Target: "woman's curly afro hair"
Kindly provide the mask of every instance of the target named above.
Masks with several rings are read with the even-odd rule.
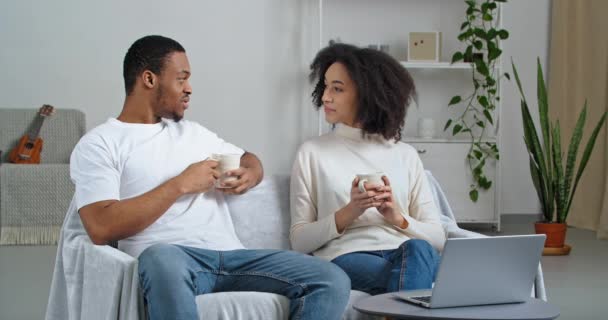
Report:
[[[397,61],[386,53],[373,49],[361,48],[351,45],[339,43],[328,46],[321,50],[316,56],[311,64],[310,81],[316,84],[312,94],[313,103],[318,108],[322,106],[322,98],[325,88],[324,79],[327,69],[333,64],[338,62],[344,65],[356,86],[357,97],[356,116],[355,121],[362,125],[362,134],[379,134],[387,140],[393,139],[398,142],[401,138],[401,133],[404,125],[407,109],[412,100],[416,99],[415,85],[412,78],[406,69]]]

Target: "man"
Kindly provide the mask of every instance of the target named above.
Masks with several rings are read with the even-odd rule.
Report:
[[[282,294],[290,299],[290,318],[298,319],[339,319],[348,301],[350,286],[347,276],[337,267],[313,257],[292,252],[273,250],[245,250],[237,237],[222,192],[240,195],[259,183],[263,176],[262,166],[257,157],[225,141],[195,122],[182,120],[192,92],[189,80],[191,71],[184,48],[174,40],[159,36],[148,36],[135,41],[124,58],[125,101],[120,115],[95,128],[85,135],[74,149],[71,159],[71,176],[76,186],[75,199],[83,224],[92,241],[99,245],[118,240],[119,249],[139,259],[140,285],[143,291],[150,319],[199,319],[194,297],[201,294],[224,291],[261,291]],[[229,173],[238,179],[224,184],[224,189],[213,188],[219,176],[216,161],[206,160],[214,153],[241,153],[240,168]]]

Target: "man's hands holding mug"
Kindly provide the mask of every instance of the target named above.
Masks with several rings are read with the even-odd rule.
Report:
[[[185,169],[180,175],[176,177],[180,191],[185,194],[198,193],[203,193],[208,191],[215,186],[217,190],[227,194],[242,194],[254,187],[259,179],[257,172],[249,168],[240,167],[240,155],[236,155],[228,154],[224,155],[214,154],[211,158],[192,164]]]
[[[220,177],[220,173],[217,169],[219,164],[218,161],[212,160],[206,160],[197,162],[190,165],[179,175],[175,178],[178,184],[180,192],[185,194],[198,193],[204,193],[214,187],[216,180]]]
[[[258,180],[257,174],[251,168],[240,167],[237,169],[225,172],[224,175],[227,177],[234,177],[237,179],[228,180],[224,182],[218,181],[220,184],[220,188],[218,190],[226,194],[243,194],[256,185],[256,181]]]

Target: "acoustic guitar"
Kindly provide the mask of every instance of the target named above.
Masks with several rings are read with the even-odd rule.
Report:
[[[34,123],[26,134],[20,138],[17,146],[9,153],[9,161],[18,164],[39,164],[43,144],[43,140],[39,136],[39,134],[45,119],[54,114],[55,111],[53,106],[45,104],[40,109]]]

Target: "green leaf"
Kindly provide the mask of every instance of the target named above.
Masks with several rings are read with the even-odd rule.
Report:
[[[465,22],[461,24],[460,30],[462,30],[466,28],[468,26],[469,26],[470,23],[467,21],[465,21]]]
[[[463,60],[464,57],[462,53],[460,52],[455,52],[452,57],[452,61],[451,62],[452,64],[457,62]]]
[[[475,7],[476,5],[476,1],[472,0],[466,0],[465,3],[467,3],[469,7]]]
[[[488,108],[489,102],[488,104],[488,100],[486,96],[478,96],[477,99],[480,104],[481,105],[486,108]]]
[[[490,2],[488,6],[489,9],[492,10],[496,9],[497,7],[496,3],[492,2]]]
[[[489,7],[488,9],[489,2],[485,2],[481,4],[481,12],[485,14],[488,11]]]
[[[496,60],[502,54],[502,50],[496,47],[495,47],[491,49],[488,49],[488,60],[491,61]]]
[[[478,161],[479,159],[480,161],[483,156],[483,153],[481,151],[477,150],[473,150],[473,153],[476,159],[477,157]]]
[[[492,115],[490,113],[486,108],[483,112],[484,116],[485,116],[489,123],[493,125],[494,124],[493,121]]]
[[[487,40],[490,41],[494,39],[497,35],[497,32],[495,28],[491,28],[487,33]]]
[[[460,103],[462,99],[461,96],[457,95],[458,96],[453,96],[450,101],[448,105],[449,106]]]
[[[493,19],[492,15],[487,13],[485,14],[483,14],[482,19],[485,21],[492,21]]]
[[[601,128],[605,122],[608,112],[605,112],[599,120],[588,141],[582,156],[577,172],[574,185],[567,203],[567,206],[564,212],[563,220],[565,221],[566,217],[569,212],[572,200],[577,188],[580,179],[589,159],[591,155],[598,135]],[[585,103],[585,110],[586,108],[586,101]]]
[[[556,210],[556,214],[559,223],[564,221],[560,221],[560,217],[565,209],[566,205],[566,194],[564,174],[562,164],[561,139],[560,128],[559,121],[557,121],[555,126],[552,131],[552,142],[551,144],[552,148],[554,175],[553,174],[554,180],[555,200]]]
[[[542,209],[543,214],[545,221],[549,222],[552,221],[552,215],[552,211],[547,210],[545,207],[546,201],[544,192],[541,185],[540,173],[540,169],[536,164],[531,153],[529,153],[529,162],[531,177],[538,197],[541,203]],[[551,214],[548,214],[549,211]]]
[[[482,189],[487,190],[491,187],[492,183],[492,182],[487,179],[488,178],[484,176],[480,176],[478,181],[479,185]]]
[[[473,47],[472,46],[468,46],[465,51],[464,56],[464,60],[467,61],[471,61],[473,60],[473,56],[472,51]]]
[[[511,80],[509,73],[506,73],[505,71],[504,76],[505,77],[509,80]]]
[[[477,126],[482,127],[480,128],[485,128],[485,123],[483,121],[480,121],[476,122]]]
[[[489,89],[488,92],[489,94],[494,95],[498,92],[497,91],[496,89]]]
[[[481,74],[485,76],[487,76],[489,75],[489,71],[487,65],[481,60],[475,60],[476,70]]]
[[[536,129],[526,102],[522,100],[521,106],[524,131],[524,140],[534,162],[539,168],[539,186],[537,192],[543,194],[540,199],[545,217],[552,217],[553,213],[554,196],[552,182],[548,175],[546,164],[545,153],[542,149]],[[514,68],[514,72],[517,80],[518,78],[516,70]]]
[[[480,38],[485,39],[486,39],[487,36],[485,30],[484,30],[480,28],[474,28],[473,31],[474,35]]]
[[[524,92],[523,91],[522,87],[516,68],[514,64],[513,59],[511,59],[512,67],[513,71],[516,81],[517,86],[519,90],[520,94],[521,97],[523,102],[527,102],[526,101]],[[527,103],[526,103],[526,107],[527,107]]]
[[[542,132],[542,136],[544,143],[544,149],[547,153],[547,165],[549,176],[548,175],[549,180],[553,180],[551,178],[551,162],[550,151],[551,153],[550,144],[550,138],[548,107],[548,101],[546,87],[545,82],[543,76],[543,72],[542,67],[540,63],[540,59],[537,57],[537,94],[539,114],[540,121],[540,125]]]
[[[469,194],[470,199],[474,202],[477,202],[478,198],[478,191],[475,189],[474,189],[470,191]]]
[[[486,76],[486,81],[488,86],[495,86],[496,82],[494,78],[491,77],[491,75],[487,75],[489,76]]]
[[[456,124],[453,128],[452,135],[454,136],[460,132],[463,128],[462,125],[458,124]]]
[[[473,42],[474,47],[478,50],[481,50],[483,47],[483,42],[479,40],[477,40]]]
[[[509,34],[507,30],[503,29],[502,28],[499,32],[498,30],[498,35],[501,40],[504,40],[508,38],[509,36]]]
[[[458,35],[458,39],[459,41],[463,41],[467,39],[473,35],[473,31],[472,29],[468,29],[468,30]]]
[[[452,119],[449,119],[446,123],[444,127],[444,131],[445,131],[449,128],[452,123]]]

